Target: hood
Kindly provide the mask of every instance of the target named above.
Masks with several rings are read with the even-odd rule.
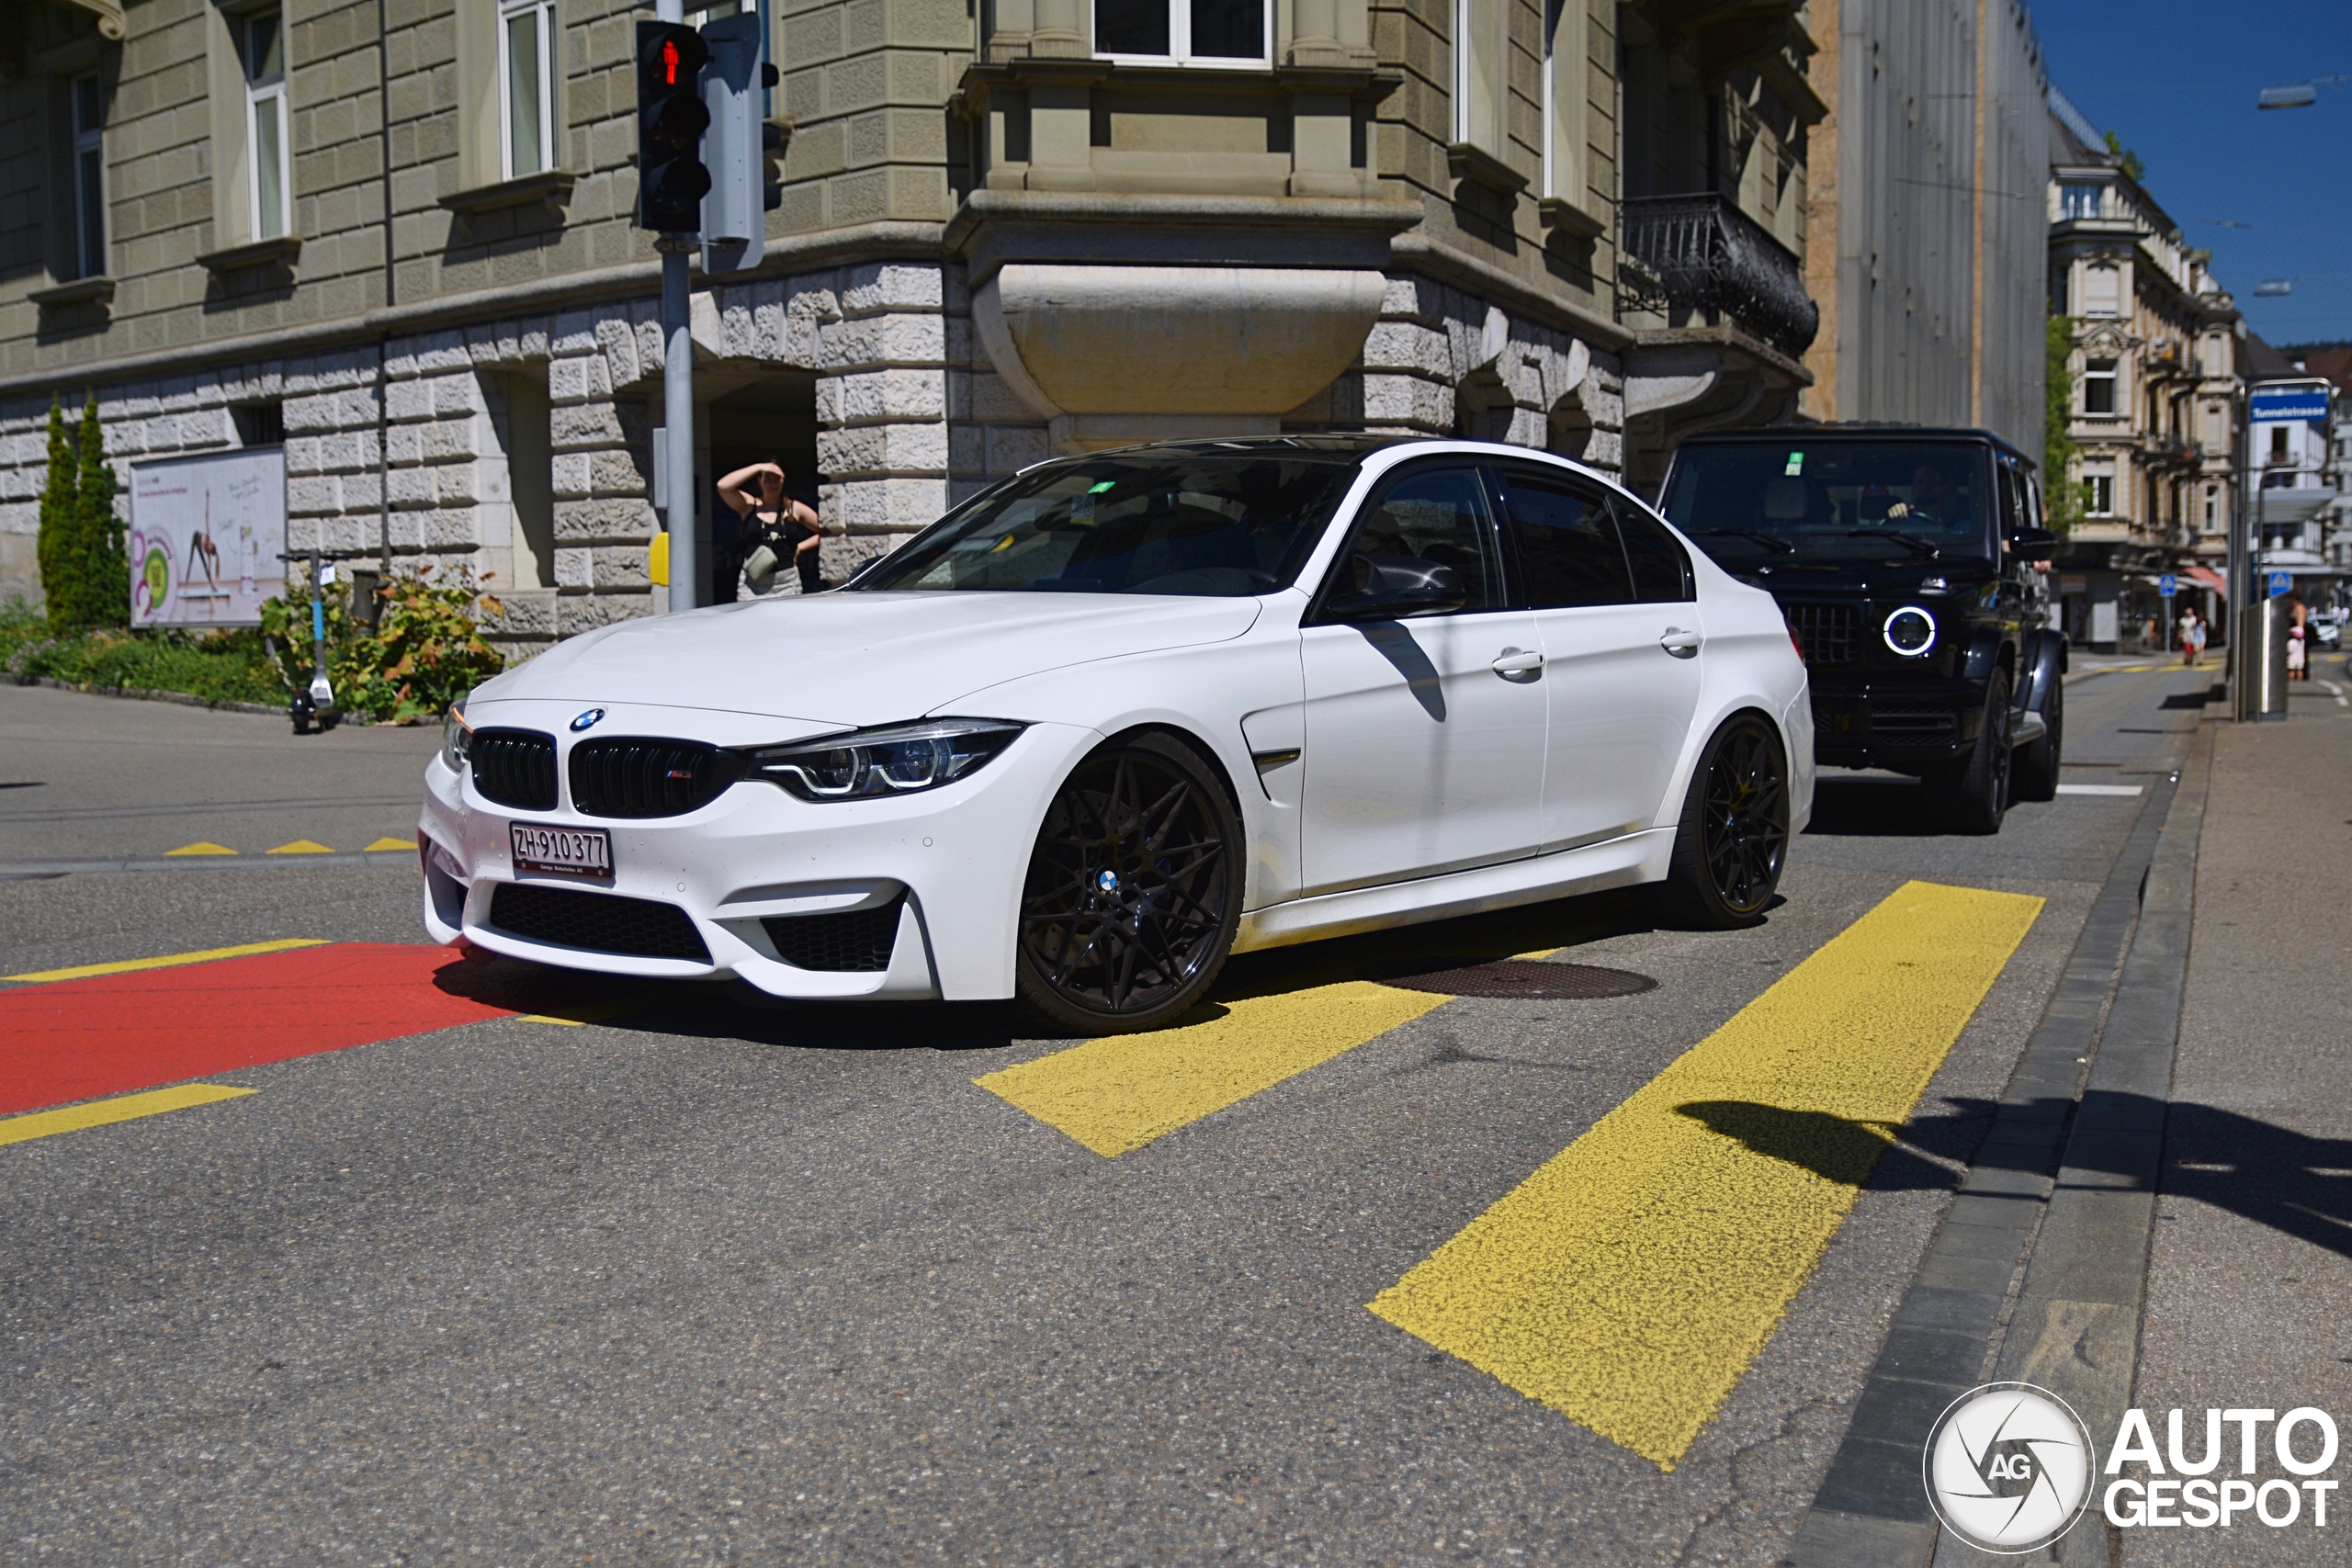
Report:
[[[928,716],[982,688],[1076,664],[1238,637],[1262,610],[1259,600],[993,592],[849,592],[752,601],[626,622],[571,639],[477,689],[483,701],[546,699],[583,704],[639,704],[791,717],[850,728]]]
[[[1740,560],[1733,572],[1741,581],[1781,595],[1841,594],[1913,596],[1922,592],[1966,594],[1976,592],[1996,575],[1991,565],[1969,557],[1930,560],[1914,557],[1901,559],[1861,559],[1829,561]],[[1922,588],[1930,579],[1941,578],[1941,587]]]

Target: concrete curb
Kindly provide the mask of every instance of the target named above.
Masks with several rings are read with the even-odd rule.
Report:
[[[405,848],[397,851],[340,852],[314,853],[200,855],[13,863],[0,863],[0,881],[50,879],[72,874],[276,869],[328,866],[415,866],[416,851]]]
[[[2182,772],[2150,794],[2090,912],[2052,999],[2012,1074],[1993,1119],[1897,1312],[1838,1450],[1783,1562],[1786,1568],[1916,1568],[1966,1560],[2015,1563],[2054,1560],[1986,1555],[1940,1535],[1922,1482],[1924,1442],[1936,1416],[1968,1390],[1999,1378],[2035,1382],[2063,1395],[2097,1432],[2111,1431],[2128,1396],[2160,1150],[2161,1117],[2186,971],[2188,904],[2213,740],[2201,726]],[[2101,1337],[2097,1363],[2070,1361],[2093,1321]],[[2143,1102],[2161,1054],[2154,1125]],[[2137,1230],[2129,1215],[2103,1199],[2138,1204]]]

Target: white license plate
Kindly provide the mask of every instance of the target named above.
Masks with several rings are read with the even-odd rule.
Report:
[[[605,831],[512,822],[510,829],[514,867],[518,872],[535,872],[602,878],[613,875],[609,834]]]

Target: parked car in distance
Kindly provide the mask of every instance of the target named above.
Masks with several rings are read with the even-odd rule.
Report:
[[[1770,596],[1729,576],[1611,480],[1564,460],[1505,446],[1382,437],[1302,437],[1168,444],[1044,462],[971,500],[837,590],[626,622],[574,637],[470,693],[424,778],[423,920],[433,938],[573,968],[640,976],[736,977],[777,997],[836,1000],[1021,998],[1058,1029],[1101,1033],[1160,1026],[1199,1002],[1228,953],[1642,883],[1700,927],[1746,924],[1766,908],[1811,804],[1814,741],[1804,671]]]
[[[1661,491],[1665,516],[1740,580],[1770,590],[1810,671],[1816,761],[1827,766],[1887,769],[1921,777],[1953,823],[1967,832],[1997,832],[2011,799],[2052,799],[2062,758],[2066,637],[2044,621],[2035,561],[2059,544],[2043,527],[2033,464],[2010,445],[1984,431],[1881,425],[1822,425],[1694,436],[1673,453]]]

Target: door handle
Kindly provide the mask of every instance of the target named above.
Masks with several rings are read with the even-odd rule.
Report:
[[[1507,679],[1523,675],[1539,677],[1544,661],[1542,653],[1508,646],[1489,667],[1498,674]]]
[[[1659,646],[1671,655],[1680,658],[1694,657],[1703,641],[1700,633],[1669,626],[1660,637]]]

